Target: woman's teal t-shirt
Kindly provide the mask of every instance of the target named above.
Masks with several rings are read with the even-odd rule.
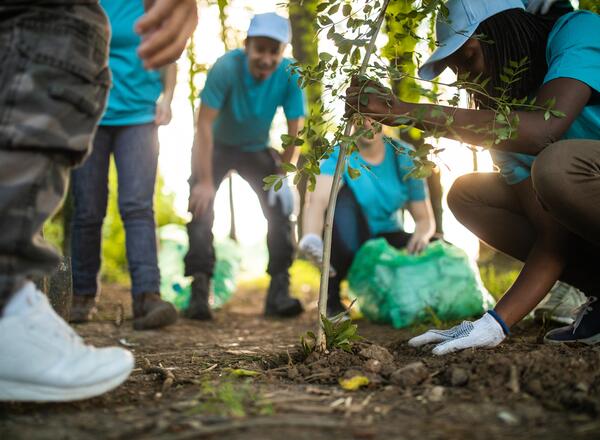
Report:
[[[600,140],[600,38],[598,33],[600,29],[600,16],[594,13],[586,11],[576,11],[565,15],[558,20],[549,35],[546,52],[548,71],[544,79],[544,84],[556,78],[572,78],[587,84],[592,90],[592,98],[564,135],[562,139],[591,139]],[[492,156],[502,175],[509,184],[515,184],[527,179],[530,175],[531,169],[535,156],[491,150]]]
[[[109,59],[109,65],[112,75],[112,86],[109,93],[107,108],[99,125],[113,125],[117,126],[142,124],[152,122],[155,117],[156,102],[162,92],[162,82],[158,71],[145,69],[137,53],[137,49],[141,41],[140,37],[134,31],[134,25],[137,20],[144,12],[143,0],[101,0],[100,3],[109,18],[111,29],[111,35]]]
[[[347,164],[351,167],[360,170],[361,175],[353,180],[346,169],[343,176],[344,182],[352,191],[361,207],[369,226],[372,235],[401,230],[403,226],[397,210],[404,208],[407,202],[427,200],[427,192],[423,179],[405,178],[415,165],[406,150],[413,149],[409,145],[394,141],[405,150],[396,153],[396,148],[391,143],[386,143],[385,147],[386,151],[383,161],[379,164],[373,165],[364,160],[358,152],[353,152],[348,158]],[[334,175],[339,153],[339,147],[336,147],[334,153],[320,164],[321,175]]]

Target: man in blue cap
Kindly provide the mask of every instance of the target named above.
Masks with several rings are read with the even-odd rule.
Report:
[[[277,107],[283,107],[290,136],[296,136],[301,127],[305,111],[303,94],[298,84],[298,76],[290,70],[292,61],[283,57],[283,52],[290,39],[290,26],[288,20],[273,13],[257,14],[251,21],[244,48],[230,51],[216,61],[209,73],[202,93],[192,157],[192,170],[189,209],[194,218],[188,225],[189,251],[185,259],[186,275],[193,277],[191,301],[186,317],[203,320],[212,318],[208,307],[209,285],[215,262],[212,228],[214,218],[213,205],[216,189],[229,171],[235,169],[250,185],[258,196],[264,214],[268,221],[267,243],[269,254],[268,272],[271,276],[265,311],[266,316],[288,317],[301,314],[302,308],[300,301],[289,296],[289,267],[292,263],[293,249],[289,216],[294,205],[290,189],[286,184],[278,191],[264,192],[263,177],[280,173],[280,162],[295,162],[297,154],[296,148],[292,146],[279,153],[269,147],[269,132]]]

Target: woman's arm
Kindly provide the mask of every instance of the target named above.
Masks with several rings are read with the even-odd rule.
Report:
[[[495,309],[509,327],[518,322],[532,310],[545,296],[559,278],[565,266],[565,250],[568,245],[570,234],[545,211],[537,199],[531,183],[531,178],[513,186],[529,220],[533,223],[538,235],[536,241],[527,258],[524,267],[514,283],[498,303]]]
[[[545,119],[543,110],[529,111],[513,111],[513,117],[518,115],[519,121],[516,139],[505,140],[493,145],[493,136],[491,132],[495,126],[496,113],[491,110],[470,110],[430,104],[414,104],[401,101],[391,94],[388,90],[370,82],[368,86],[379,87],[381,91],[386,90],[385,94],[377,93],[361,94],[368,96],[368,105],[360,105],[360,95],[365,86],[359,86],[355,80],[347,92],[347,111],[357,112],[369,116],[387,125],[398,125],[397,119],[407,115],[413,119],[423,119],[417,124],[417,128],[440,132],[445,137],[474,145],[493,147],[495,149],[536,155],[548,145],[560,139],[578,116],[590,99],[592,90],[586,83],[570,78],[557,78],[543,85],[537,93],[536,101],[540,106],[554,97],[555,103],[553,109],[563,112],[566,116],[561,118],[555,117]],[[452,123],[448,124],[449,117],[453,119]]]
[[[428,199],[421,201],[412,201],[407,204],[407,209],[415,221],[415,230],[410,239],[407,245],[407,249],[409,253],[413,254],[421,252],[428,244],[435,231],[435,220],[430,200]]]
[[[305,208],[303,218],[303,231],[304,235],[310,234],[314,234],[321,237],[323,233],[325,215],[329,199],[329,195],[333,184],[333,176],[329,175],[318,175],[316,178],[316,184],[313,192],[308,191],[307,194]]]

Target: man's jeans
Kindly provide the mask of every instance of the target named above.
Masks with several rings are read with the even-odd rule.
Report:
[[[157,260],[157,249],[153,202],[159,148],[157,136],[157,127],[152,123],[127,126],[100,126],[95,137],[92,153],[83,166],[72,171],[74,210],[72,228],[72,249],[73,289],[75,295],[96,295],[98,290],[98,278],[101,262],[101,246],[102,224],[106,213],[108,196],[108,174],[111,153],[114,155],[118,176],[118,203],[126,234],[126,248],[133,295],[149,292],[159,292],[160,278]]]
[[[279,202],[274,206],[269,206],[267,200],[268,192],[263,190],[263,178],[269,175],[277,174],[277,153],[271,149],[255,152],[242,152],[234,148],[215,145],[213,157],[213,178],[216,189],[230,170],[235,169],[241,177],[247,181],[258,197],[263,213],[268,221],[267,244],[269,255],[268,273],[274,275],[287,271],[291,264],[294,250],[291,235],[291,224],[288,216],[284,214]],[[198,274],[212,275],[215,263],[212,228],[214,219],[213,204],[200,218],[194,217],[188,225],[189,245],[189,251],[185,258],[185,276],[194,276]],[[195,182],[193,175],[189,182],[193,186]]]

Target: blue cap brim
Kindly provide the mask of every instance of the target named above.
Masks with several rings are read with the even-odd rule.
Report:
[[[454,53],[463,46],[466,41],[473,35],[479,24],[480,23],[475,23],[470,29],[455,34],[446,41],[444,45],[437,48],[428,59],[418,70],[418,75],[421,79],[428,80],[433,80],[443,72],[447,66],[442,61]]]

